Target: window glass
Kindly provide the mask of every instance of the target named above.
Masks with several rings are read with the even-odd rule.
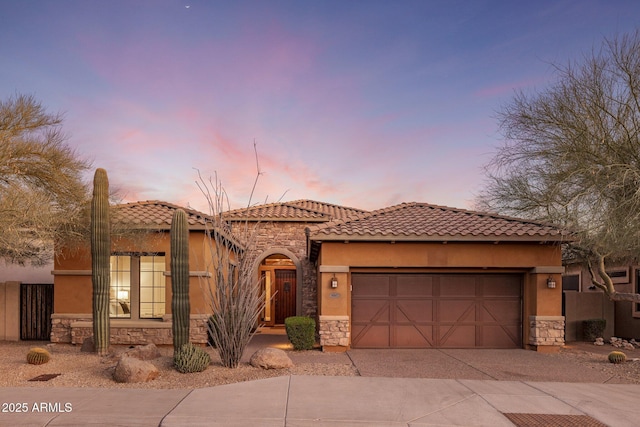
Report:
[[[165,256],[140,256],[140,318],[157,318],[162,317],[165,313],[165,280],[164,276],[165,260]]]
[[[118,255],[110,257],[111,272],[110,295],[110,316],[118,318],[131,318],[130,310],[131,286],[130,277],[131,279],[131,256],[126,256]]]

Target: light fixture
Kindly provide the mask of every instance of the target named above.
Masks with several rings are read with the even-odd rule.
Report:
[[[129,294],[130,293],[126,290],[120,290],[117,292],[117,296],[118,300],[128,300]]]
[[[337,288],[338,286],[338,281],[334,274],[333,278],[331,278],[330,283],[331,288]]]
[[[552,289],[555,288],[556,288],[556,283],[555,279],[551,276],[549,276],[549,277],[547,280],[547,287]]]

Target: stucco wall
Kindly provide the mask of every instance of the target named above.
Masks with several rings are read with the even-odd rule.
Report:
[[[15,281],[11,282],[0,282],[0,341],[18,341],[20,338],[20,282]]]
[[[580,290],[581,298],[586,298],[589,303],[574,306],[565,304],[566,312],[568,317],[601,318],[607,319],[607,326],[605,332],[607,338],[613,336],[630,339],[640,339],[640,317],[634,317],[632,303],[624,301],[610,301],[600,289],[589,289],[591,279],[587,269],[580,265],[568,265],[566,269],[565,275],[579,275]],[[636,272],[638,266],[622,266],[610,267],[614,269],[624,268],[628,270],[628,276],[626,280],[620,279],[623,283],[613,283],[617,292],[635,292],[637,276]],[[575,333],[577,339],[582,339],[579,331]],[[567,325],[569,335],[569,325]]]
[[[64,254],[56,259],[54,266],[54,313],[92,313],[92,303],[91,258],[89,250],[81,250],[68,254]],[[125,241],[112,241],[112,252],[152,252],[165,254],[165,272],[167,273],[165,287],[166,313],[171,313],[171,279],[169,275],[170,271],[170,240],[169,233],[152,233],[146,241],[133,243]],[[200,232],[191,232],[190,237],[190,272],[194,273],[205,271],[210,258],[208,251],[208,246],[204,244],[204,235]],[[209,285],[207,279],[194,274],[190,278],[190,301],[192,313],[205,313],[209,311],[207,302],[203,295],[203,286]]]

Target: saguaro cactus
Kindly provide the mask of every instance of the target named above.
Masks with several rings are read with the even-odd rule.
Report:
[[[108,354],[110,333],[109,324],[109,302],[110,280],[110,248],[111,250],[108,189],[109,185],[106,170],[99,168],[95,170],[91,208],[91,243],[93,298],[93,333],[96,352],[100,355]]]
[[[189,246],[188,242],[189,236],[187,217],[185,211],[181,209],[177,209],[174,213],[172,220],[170,235],[170,243],[171,257],[170,261],[172,288],[172,315],[173,319],[172,326],[174,350],[174,356],[185,344],[189,343],[190,313],[189,290]]]

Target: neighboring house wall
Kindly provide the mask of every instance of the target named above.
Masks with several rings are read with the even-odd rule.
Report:
[[[20,338],[20,282],[11,281],[0,282],[0,341],[18,341]]]
[[[567,333],[569,337],[578,340],[582,340],[581,321],[586,319],[603,318],[608,322],[604,334],[606,340],[612,336],[624,338],[640,338],[640,305],[625,301],[612,301],[600,290],[591,285],[589,272],[582,265],[567,265],[563,278],[566,283],[578,283],[577,289],[565,290],[565,310],[568,320],[572,318],[572,324],[567,323]],[[609,273],[613,275],[615,289],[619,292],[638,292],[640,283],[638,279],[640,267],[634,266],[619,266],[608,269]]]
[[[58,257],[55,263],[54,278],[54,313],[52,317],[52,326],[51,341],[79,344],[87,337],[92,335],[92,294],[91,257],[89,251],[85,250]],[[142,344],[146,343],[165,344],[172,344],[171,316],[170,238],[169,233],[151,233],[140,243],[133,244],[122,241],[112,242],[112,253],[151,253],[164,254],[165,265],[163,273],[165,300],[163,316],[158,319],[112,318],[110,322],[112,344]],[[206,322],[210,311],[203,290],[210,285],[206,273],[209,256],[206,252],[209,245],[203,245],[204,233],[197,231],[190,231],[190,294],[191,316],[190,341],[196,343],[207,343]]]
[[[39,284],[53,284],[53,277],[51,273],[53,266],[53,262],[43,266],[35,266],[27,265],[23,266],[9,263],[4,263],[0,259],[0,282],[17,281],[24,283]]]
[[[498,243],[450,242],[446,244],[430,242],[341,242],[323,241],[318,258],[319,308],[321,343],[326,350],[343,351],[349,347],[352,338],[348,329],[351,313],[352,274],[356,272],[421,272],[452,273],[521,273],[524,283],[522,320],[523,346],[541,351],[564,344],[564,319],[561,312],[561,285],[552,290],[546,285],[549,277],[560,283],[562,268],[560,247],[556,244],[524,243]],[[331,288],[330,283],[334,277],[338,280],[339,288]]]
[[[20,291],[21,283],[36,284],[49,284],[53,283],[53,277],[51,271],[53,268],[53,263],[43,266],[38,267],[29,265],[24,266],[8,263],[0,260],[0,296],[0,340],[15,341],[20,340]]]

